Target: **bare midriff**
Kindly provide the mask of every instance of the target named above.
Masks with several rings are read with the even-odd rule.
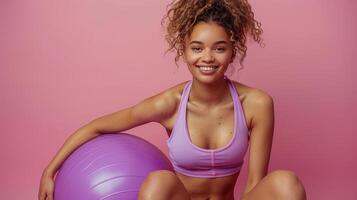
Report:
[[[199,178],[187,176],[183,174],[176,172],[177,177],[179,178],[184,185],[188,193],[190,194],[191,200],[234,200],[234,189],[236,181],[239,175],[239,172],[235,174],[223,177],[209,178]]]

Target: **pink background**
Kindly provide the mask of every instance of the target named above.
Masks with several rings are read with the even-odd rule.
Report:
[[[171,86],[191,78],[184,64],[177,70],[173,60],[173,54],[163,55],[167,46],[159,23],[166,10],[167,0],[116,1],[108,0],[68,1],[12,0],[0,2],[0,125],[1,129],[0,150],[0,198],[9,200],[36,199],[41,172],[68,136],[78,128],[96,117],[130,106]],[[309,200],[357,199],[356,185],[357,171],[356,122],[357,82],[353,77],[356,73],[356,14],[357,2],[350,0],[324,0],[306,1],[279,0],[263,1],[253,0],[252,4],[257,18],[263,24],[266,47],[261,49],[256,43],[250,43],[244,69],[233,75],[233,79],[268,92],[275,99],[276,127],[271,159],[270,170],[281,169],[292,169],[305,184]],[[128,131],[148,140],[167,153],[165,142],[167,138],[165,131],[157,124],[148,124]],[[237,183],[236,194],[241,193],[245,184],[247,167],[246,162]]]

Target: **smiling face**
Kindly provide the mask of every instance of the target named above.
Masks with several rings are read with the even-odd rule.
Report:
[[[226,32],[224,28],[213,22],[200,22],[194,26],[191,34],[185,40],[183,58],[189,69],[194,79],[198,80],[201,82],[211,83],[223,78],[228,66],[232,61],[233,49],[232,44],[230,41],[230,36]]]

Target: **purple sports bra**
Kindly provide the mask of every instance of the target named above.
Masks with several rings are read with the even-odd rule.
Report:
[[[238,94],[232,82],[227,78],[225,78],[228,82],[230,93],[234,102],[234,128],[233,135],[229,143],[222,148],[214,149],[206,149],[198,147],[192,143],[188,131],[186,119],[186,109],[190,91],[192,84],[192,80],[185,85],[182,95],[179,107],[177,119],[167,143],[171,160],[174,170],[187,176],[207,178],[214,177],[221,177],[231,175],[239,172],[244,162],[244,157],[248,147],[248,127],[247,129],[245,118],[239,98]]]

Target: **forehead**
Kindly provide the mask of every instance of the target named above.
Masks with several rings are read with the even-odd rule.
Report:
[[[207,44],[214,43],[217,41],[225,41],[229,42],[230,41],[230,37],[229,36],[223,27],[213,22],[201,22],[197,24],[196,24],[193,29],[190,35],[187,37],[186,42],[197,41]]]

